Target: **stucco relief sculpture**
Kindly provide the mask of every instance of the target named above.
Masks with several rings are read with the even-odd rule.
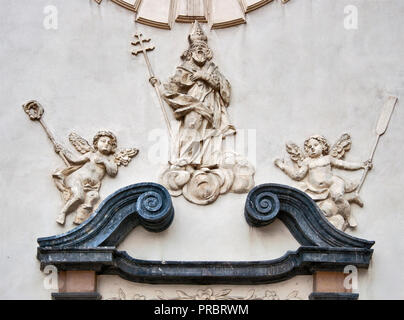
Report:
[[[183,194],[186,199],[196,204],[205,205],[212,203],[222,194],[229,192],[246,193],[254,186],[254,168],[243,156],[224,150],[224,140],[228,137],[236,134],[236,129],[229,119],[228,108],[230,104],[231,88],[229,82],[212,61],[213,55],[207,44],[208,40],[198,22],[195,22],[188,38],[190,47],[181,56],[182,62],[177,68],[175,75],[163,86],[162,93],[163,99],[171,108],[176,120],[180,122],[179,130],[173,138],[174,142],[172,146],[171,158],[168,166],[161,176],[161,181],[174,197]]]
[[[241,155],[237,154],[231,150],[224,150],[224,140],[228,137],[236,134],[236,130],[229,120],[227,109],[230,103],[231,89],[229,81],[224,77],[212,61],[213,55],[207,44],[208,40],[199,23],[195,20],[189,38],[189,47],[181,57],[183,61],[172,78],[163,86],[155,76],[146,52],[154,50],[155,46],[148,44],[151,40],[138,33],[134,36],[136,40],[131,44],[139,48],[133,51],[133,55],[143,54],[149,71],[149,81],[154,88],[160,104],[171,140],[170,161],[160,177],[160,181],[169,191],[172,196],[178,196],[183,195],[190,202],[201,205],[206,205],[214,202],[220,195],[228,192],[241,193],[247,193],[254,185],[255,168]],[[171,109],[175,118],[179,123],[179,130],[175,133],[170,123],[163,100]]]
[[[313,199],[318,202],[320,207],[330,222],[340,230],[344,230],[348,227],[356,227],[357,223],[351,213],[351,203],[355,203],[362,207],[363,203],[356,191],[359,184],[340,177],[333,172],[333,167],[341,169],[348,170],[370,169],[372,165],[370,161],[363,162],[350,162],[342,160],[351,147],[351,137],[347,134],[343,134],[334,146],[330,147],[328,142],[322,135],[314,135],[305,140],[303,152],[295,143],[286,143],[286,149],[289,154],[293,164],[280,159],[275,159],[275,165],[288,175],[292,179],[298,181],[302,181],[298,187],[310,195]]]
[[[86,220],[93,211],[95,206],[100,199],[99,192],[101,187],[102,181],[106,174],[112,177],[117,175],[119,165],[127,166],[133,157],[137,155],[138,150],[134,148],[124,149],[117,151],[117,138],[111,131],[99,131],[93,138],[92,145],[86,140],[74,133],[69,134],[69,141],[80,154],[74,154],[56,141],[43,121],[42,118],[44,111],[41,105],[35,101],[30,101],[22,107],[32,120],[40,122],[54,146],[55,152],[62,158],[65,163],[66,167],[56,170],[52,176],[56,186],[60,192],[65,203],[59,215],[55,221],[62,225],[65,223],[66,215],[72,212],[76,211],[74,222],[76,224],[80,224]]]
[[[176,296],[169,295],[160,290],[155,291],[155,296],[150,296],[148,297],[142,294],[136,293],[132,295],[131,299],[123,289],[119,288],[117,295],[107,299],[108,300],[201,300],[199,301],[206,300],[256,300],[304,300],[299,294],[299,290],[292,290],[285,298],[281,298],[277,292],[273,290],[266,290],[263,292],[257,293],[258,290],[254,289],[249,289],[245,295],[239,296],[232,294],[232,290],[230,289],[215,290],[211,288],[199,289],[194,293],[186,292],[182,290],[176,290]]]
[[[275,159],[275,165],[279,168],[295,181],[300,181],[299,187],[308,194],[316,201],[327,218],[336,228],[344,231],[348,227],[353,228],[357,226],[357,222],[351,214],[351,203],[355,203],[363,208],[363,203],[359,195],[360,190],[364,182],[368,172],[372,168],[372,164],[376,148],[380,138],[385,132],[398,99],[390,95],[385,103],[379,117],[375,132],[376,136],[370,155],[367,161],[363,162],[350,162],[342,160],[346,153],[350,150],[352,142],[349,134],[343,134],[337,142],[331,147],[326,139],[320,135],[314,135],[305,140],[303,152],[295,143],[286,143],[286,149],[290,156],[292,163],[279,159]],[[334,173],[333,168],[337,168],[345,170],[355,170],[364,169],[361,179],[358,183],[353,182],[339,176]]]

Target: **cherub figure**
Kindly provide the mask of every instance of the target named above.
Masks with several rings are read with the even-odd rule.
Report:
[[[56,170],[53,175],[54,180],[66,203],[56,221],[63,225],[65,222],[66,215],[73,211],[78,210],[73,223],[80,224],[88,218],[99,199],[99,191],[101,186],[102,180],[106,174],[112,177],[116,176],[118,172],[118,166],[122,165],[127,166],[133,157],[137,155],[138,150],[134,148],[130,149],[124,149],[117,152],[117,140],[115,135],[109,131],[100,131],[93,137],[93,147],[84,139],[74,133],[69,134],[69,141],[81,155],[74,155],[68,150],[57,144],[55,148],[57,153],[61,153],[70,165],[66,168]]]
[[[324,137],[319,135],[314,135],[305,140],[303,153],[295,143],[286,143],[286,149],[295,165],[280,159],[275,159],[275,165],[279,168],[295,181],[301,181],[305,179],[300,185],[300,188],[311,196],[317,202],[327,218],[335,227],[341,230],[345,230],[348,226],[354,228],[357,224],[353,216],[351,216],[351,207],[350,203],[355,203],[362,207],[363,203],[358,194],[354,191],[358,188],[358,184],[346,180],[334,174],[332,169],[333,167],[346,170],[371,169],[372,165],[370,160],[361,163],[355,162],[350,162],[342,160],[346,152],[349,151],[352,143],[349,134],[343,134],[332,148]]]

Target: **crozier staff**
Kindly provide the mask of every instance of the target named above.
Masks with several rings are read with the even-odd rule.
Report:
[[[34,100],[32,100],[23,105],[23,108],[26,113],[32,121],[38,121],[41,125],[47,135],[47,136],[54,146],[54,149],[57,154],[61,157],[64,162],[66,166],[70,166],[69,162],[68,161],[62,152],[62,150],[60,146],[56,141],[54,137],[44,122],[42,118],[43,114],[44,114],[44,110],[40,103]]]

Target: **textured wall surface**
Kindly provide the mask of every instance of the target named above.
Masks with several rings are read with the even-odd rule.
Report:
[[[157,156],[160,149],[156,139],[166,132],[158,103],[148,79],[146,66],[142,57],[131,57],[131,38],[137,28],[151,38],[156,48],[150,56],[156,75],[164,82],[173,74],[187,43],[190,25],[176,23],[170,32],[135,24],[130,12],[108,1],[99,6],[93,0],[0,0],[0,78],[1,82],[0,135],[2,143],[0,158],[0,188],[2,203],[0,219],[0,275],[0,298],[50,299],[50,292],[43,287],[44,276],[35,257],[38,237],[58,234],[71,229],[73,216],[69,216],[64,228],[55,223],[62,202],[50,174],[63,164],[38,124],[28,120],[20,105],[31,99],[39,100],[45,108],[44,119],[58,140],[68,147],[67,136],[72,130],[89,140],[100,128],[115,131],[120,147],[136,147],[141,151],[128,167],[123,167],[115,179],[105,178],[100,193],[104,197],[125,185],[146,181],[156,182],[163,163]],[[301,145],[308,136],[319,133],[333,142],[345,131],[352,135],[353,147],[345,159],[355,161],[366,161],[374,140],[374,128],[382,105],[388,95],[404,96],[404,66],[403,61],[404,2],[400,0],[291,0],[286,7],[276,2],[249,14],[245,25],[208,32],[209,43],[222,73],[229,79],[233,89],[229,113],[242,138],[249,141],[249,158],[256,164],[256,184],[272,182],[295,185],[292,181],[273,165],[274,158],[285,157],[284,142],[291,140]],[[248,226],[242,214],[246,195],[227,194],[207,207],[198,207],[179,197],[173,200],[176,212],[175,220],[169,229],[159,234],[152,234],[140,228],[129,235],[119,248],[138,258],[165,260],[251,260],[275,258],[299,246],[280,221],[258,230]],[[404,298],[401,288],[404,283],[404,250],[402,246],[404,219],[402,189],[404,178],[401,149],[404,144],[404,111],[399,101],[386,134],[382,137],[374,159],[374,167],[362,188],[363,209],[353,206],[353,213],[359,224],[358,229],[348,231],[351,235],[377,241],[370,269],[359,272],[360,299]],[[116,297],[121,287],[130,299],[136,294],[154,297],[156,289],[165,291],[168,297],[176,296],[175,287],[165,286],[158,288],[128,283],[117,277],[102,276],[99,280],[100,293],[106,298]],[[267,289],[277,292],[282,300],[295,290],[305,299],[311,291],[312,277],[304,276],[279,284],[256,287],[256,294],[262,296]],[[357,30],[345,30],[344,25],[344,6],[353,4],[358,7],[359,23]],[[58,30],[46,30],[43,25],[46,5],[54,5],[58,10]],[[251,287],[212,286],[216,292],[231,287],[235,296],[243,297]],[[180,290],[193,294],[208,287],[179,286]],[[359,180],[360,172],[340,174]]]

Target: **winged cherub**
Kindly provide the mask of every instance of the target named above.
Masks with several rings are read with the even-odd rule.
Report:
[[[317,202],[327,218],[337,229],[344,230],[348,227],[356,227],[357,223],[351,215],[351,208],[350,203],[355,203],[362,207],[363,203],[358,194],[355,191],[359,185],[333,174],[332,167],[347,170],[371,169],[372,165],[371,161],[367,161],[362,163],[356,162],[350,162],[342,160],[346,152],[350,150],[352,142],[349,134],[343,134],[332,148],[322,135],[314,135],[305,140],[303,153],[295,143],[286,143],[286,149],[295,165],[280,159],[275,159],[275,165],[279,168],[295,181],[305,181],[300,184],[300,188],[311,196]]]
[[[92,147],[85,139],[74,133],[69,134],[69,141],[81,155],[75,155],[60,145],[56,145],[56,152],[61,152],[64,156],[70,165],[66,168],[56,170],[53,175],[54,180],[58,190],[62,192],[62,196],[65,201],[65,205],[56,220],[60,224],[64,225],[66,215],[73,211],[77,210],[74,222],[76,224],[80,224],[88,218],[99,199],[99,192],[102,180],[106,174],[112,177],[116,176],[118,172],[118,166],[122,165],[127,166],[133,157],[137,155],[138,150],[134,148],[116,151],[117,145],[117,140],[115,135],[109,131],[100,131],[94,136]]]

